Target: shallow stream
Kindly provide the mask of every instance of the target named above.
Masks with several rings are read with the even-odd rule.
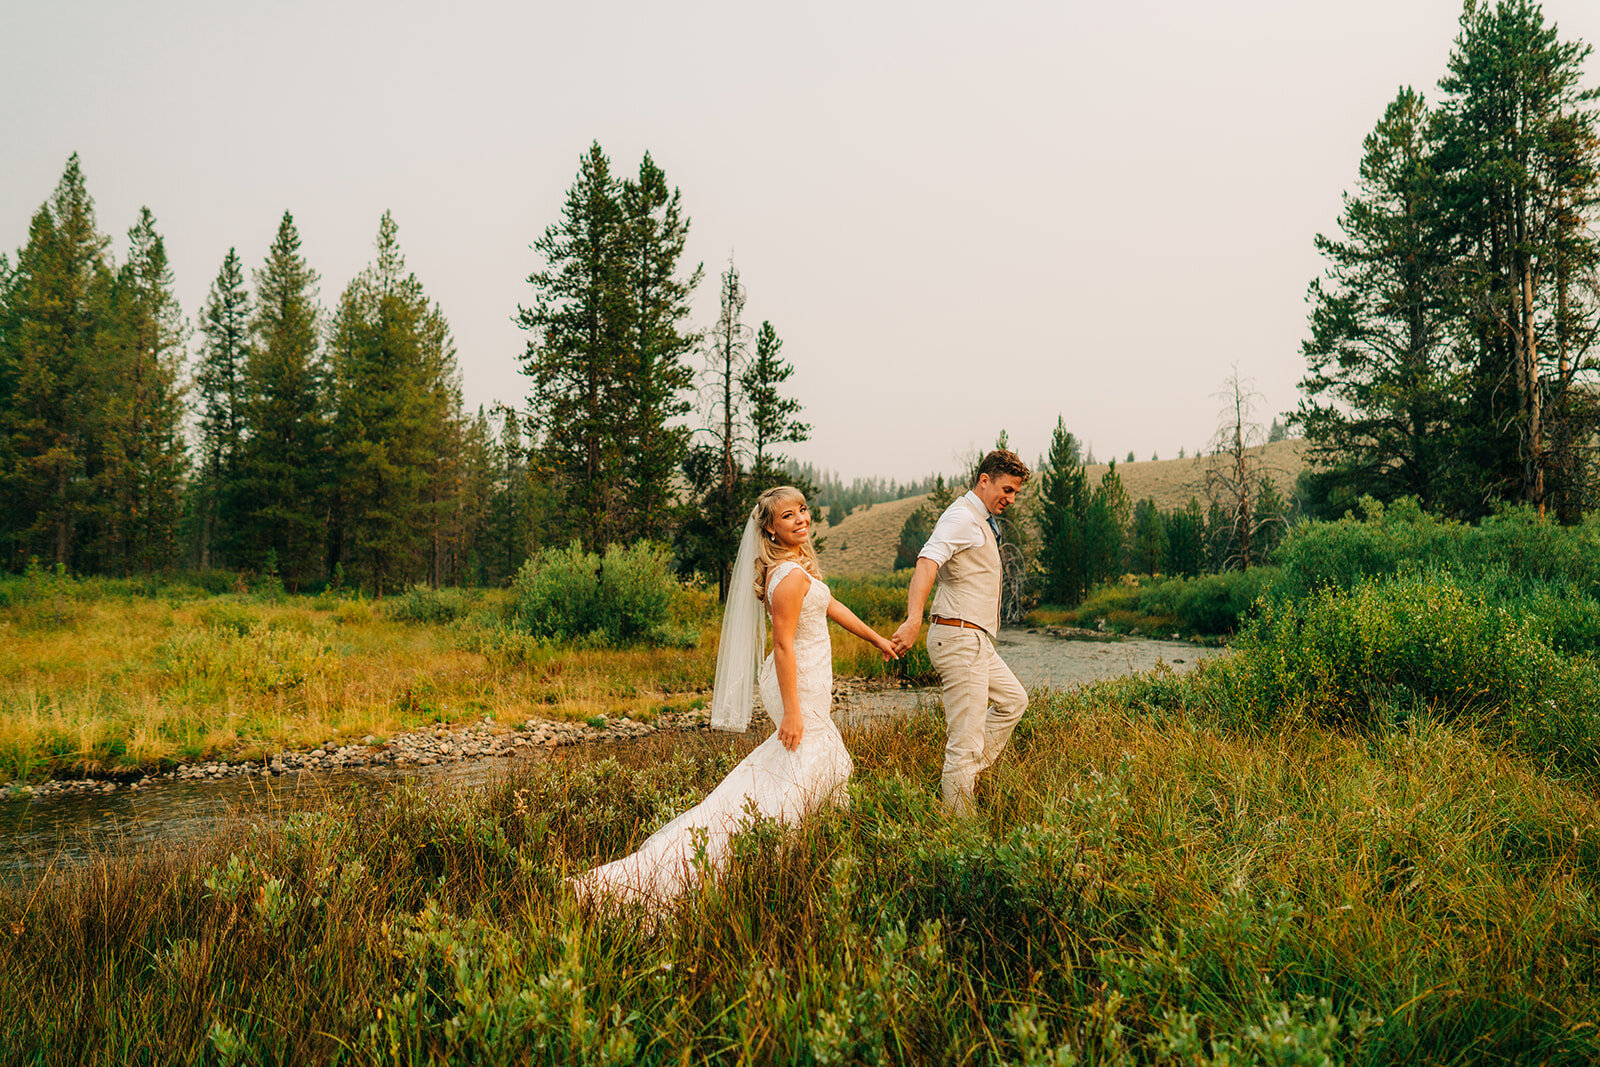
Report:
[[[426,766],[368,767],[330,772],[298,772],[275,778],[232,777],[213,780],[153,780],[134,790],[120,789],[111,793],[66,793],[43,798],[0,801],[0,881],[14,881],[53,864],[74,864],[110,846],[133,850],[149,844],[181,842],[211,833],[221,820],[275,815],[319,806],[334,798],[349,799],[407,783],[437,783],[468,788],[484,784],[509,770],[513,760],[490,758]],[[1149,670],[1162,661],[1181,672],[1221,650],[1177,642],[1135,639],[1107,642],[1070,640],[1020,629],[1002,632],[999,652],[1027,688],[1068,688],[1087,682]],[[864,725],[940,705],[938,690],[894,690],[851,694],[835,715],[841,723]]]

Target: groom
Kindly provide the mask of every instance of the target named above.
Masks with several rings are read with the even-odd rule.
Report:
[[[940,673],[947,726],[947,741],[941,783],[942,801],[953,814],[970,814],[976,776],[999,756],[1027,705],[1027,693],[994,649],[999,625],[1002,576],[997,519],[1012,503],[1031,472],[1013,452],[999,448],[986,454],[979,465],[974,486],[945,510],[920,554],[909,586],[907,617],[891,639],[898,653],[912,648],[920,632],[925,601],[937,577],[938,591],[934,598],[927,647],[931,664]]]

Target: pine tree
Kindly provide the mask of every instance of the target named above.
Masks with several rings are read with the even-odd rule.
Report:
[[[1164,517],[1164,527],[1167,538],[1166,567],[1169,574],[1188,577],[1199,576],[1207,567],[1206,536],[1206,519],[1197,498],[1192,497],[1185,508],[1168,511]]]
[[[474,417],[454,420],[458,433],[454,442],[454,455],[446,465],[455,473],[446,483],[453,482],[454,498],[448,513],[442,555],[436,579],[439,584],[482,586],[485,582],[490,564],[489,525],[498,465],[495,453],[495,436],[487,414],[481,406]]]
[[[1090,585],[1108,582],[1124,573],[1125,536],[1129,521],[1130,503],[1113,460],[1091,497],[1084,524],[1084,555]]]
[[[1154,575],[1163,573],[1166,567],[1168,539],[1164,518],[1153,499],[1147,498],[1134,505],[1132,523],[1128,543],[1128,559],[1131,572],[1137,574]]]
[[[1535,5],[1504,3],[1464,13],[1449,76],[1440,84],[1447,94],[1441,159],[1463,255],[1459,267],[1466,282],[1462,306],[1474,343],[1476,367],[1466,439],[1484,484],[1479,511],[1494,497],[1523,498],[1544,511],[1551,477],[1569,482],[1557,473],[1571,465],[1564,446],[1588,440],[1594,430],[1552,426],[1566,415],[1573,377],[1588,368],[1583,347],[1568,349],[1553,318],[1563,319],[1563,279],[1577,262],[1594,263],[1595,242],[1582,225],[1573,233],[1568,221],[1591,211],[1595,202],[1593,94],[1580,91],[1576,85],[1587,47],[1559,44]]]
[[[1467,5],[1444,80],[1439,162],[1453,236],[1464,252],[1456,268],[1466,282],[1462,304],[1476,356],[1472,410],[1462,423],[1484,483],[1480,498],[1504,495],[1546,509],[1548,473],[1563,463],[1550,447],[1548,400],[1567,397],[1578,374],[1589,369],[1587,354],[1559,344],[1562,330],[1550,321],[1562,302],[1558,282],[1600,264],[1600,243],[1582,221],[1600,203],[1594,91],[1581,88],[1582,63],[1591,49],[1579,43],[1563,43],[1531,0]],[[1587,441],[1596,427],[1565,427],[1560,441]]]
[[[225,488],[235,481],[243,437],[245,390],[245,369],[248,359],[251,309],[241,260],[231,247],[212,285],[200,320],[201,344],[196,379],[199,451],[198,475],[193,493],[198,540],[198,560],[202,569],[215,565],[214,544],[231,539],[225,532],[232,525],[232,513],[223,506]]]
[[[899,535],[894,566],[896,570],[914,567],[921,550],[927,542],[939,518],[952,502],[953,495],[941,475],[937,476],[935,484],[926,502],[912,511],[903,524]]]
[[[523,373],[532,379],[528,414],[547,465],[561,492],[564,522],[590,550],[603,549],[616,535],[625,491],[617,413],[640,405],[626,394],[622,380],[631,339],[629,229],[620,198],[620,187],[598,142],[593,144],[581,161],[578,177],[568,193],[560,222],[551,225],[534,245],[547,267],[527,277],[535,292],[533,305],[519,308],[518,324],[532,334],[523,357]],[[666,295],[663,309],[675,299]]]
[[[1091,493],[1076,437],[1066,429],[1063,418],[1059,418],[1052,435],[1050,450],[1041,470],[1039,518],[1044,574],[1044,595],[1049,602],[1064,605],[1078,604],[1087,593],[1091,583],[1085,537]]]
[[[169,567],[176,557],[182,483],[188,461],[182,431],[182,391],[178,380],[183,357],[186,331],[172,286],[173,280],[164,245],[149,208],[142,208],[137,224],[129,231],[130,256],[116,276],[112,292],[111,377],[116,384],[100,414],[103,461],[95,486],[104,540],[100,554],[106,565],[125,574]]]
[[[0,351],[0,440],[5,443],[5,467],[0,472],[0,528],[9,565],[20,568],[31,555],[86,570],[98,564],[84,546],[96,542],[94,484],[100,469],[100,416],[114,383],[108,363],[112,271],[104,252],[110,239],[99,233],[77,155],[71,156],[53,195],[36,213],[7,285],[4,347]]]
[[[385,212],[380,221],[375,262],[344,290],[331,330],[330,359],[334,382],[333,442],[339,470],[333,561],[377,596],[419,580],[439,584],[448,568],[449,517],[455,503],[460,406],[459,374],[448,326],[437,304],[430,304],[415,276],[406,271],[392,214]]]
[[[1445,501],[1457,476],[1453,432],[1460,419],[1456,397],[1460,389],[1450,341],[1450,289],[1453,273],[1434,168],[1437,151],[1436,123],[1420,94],[1403,88],[1365,142],[1358,193],[1345,195],[1341,240],[1317,235],[1316,246],[1329,262],[1326,276],[1309,287],[1311,337],[1302,346],[1310,371],[1300,384],[1305,396],[1294,416],[1308,440],[1315,492],[1337,510],[1366,493],[1387,500],[1410,494],[1431,508]]]
[[[754,492],[743,461],[749,436],[746,401],[740,384],[748,365],[748,329],[742,320],[746,294],[732,261],[722,276],[719,316],[710,338],[706,388],[709,443],[690,450],[684,470],[701,503],[680,526],[678,554],[689,569],[717,577],[720,600],[726,598],[729,573]]]
[[[624,181],[621,191],[627,285],[628,343],[620,354],[619,390],[625,430],[619,451],[619,478],[624,490],[619,497],[617,536],[627,541],[667,536],[673,479],[687,451],[688,429],[674,420],[691,410],[684,393],[693,387],[693,373],[683,360],[699,344],[700,336],[684,327],[690,312],[689,300],[704,271],[698,264],[687,278],[679,278],[679,265],[690,223],[683,217],[679,190],[668,188],[664,174],[646,152],[636,180]]]
[[[782,344],[770,322],[764,320],[757,334],[755,357],[740,376],[741,390],[747,406],[753,454],[752,475],[761,481],[775,480],[782,459],[773,455],[771,449],[778,444],[803,442],[809,438],[810,426],[798,419],[801,404],[797,400],[780,395],[780,386],[792,376],[795,367],[780,357]]]
[[[513,578],[531,553],[536,528],[534,490],[519,418],[514,409],[503,408],[499,410],[501,428],[494,452],[495,471],[490,508],[487,519],[485,579],[491,584],[504,584]]]
[[[243,403],[240,410],[241,440],[235,474],[223,493],[223,505],[234,519],[221,544],[234,565],[264,568],[270,554],[291,589],[323,575],[329,476],[327,374],[319,344],[317,292],[318,277],[300,252],[301,240],[290,213],[285,211],[263,267],[254,273],[255,293],[250,342],[246,350]]]

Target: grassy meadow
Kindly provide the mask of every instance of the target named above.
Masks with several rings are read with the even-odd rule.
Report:
[[[418,589],[381,601],[339,595],[291,596],[276,588],[233,590],[218,576],[154,580],[76,579],[38,572],[0,580],[0,782],[88,770],[146,769],[208,759],[259,759],[262,754],[372,735],[380,739],[433,722],[475,720],[487,715],[517,726],[530,717],[584,721],[600,713],[648,721],[663,710],[687,708],[711,687],[720,615],[714,591],[686,585],[675,590],[667,613],[675,636],[671,645],[539,638],[515,626],[512,590]],[[855,607],[886,631],[904,615],[904,584],[880,578],[840,586]],[[835,632],[836,671],[844,676],[880,677],[892,670],[865,644]]]
[[[1299,530],[1286,541],[1259,597],[1238,617],[1232,652],[1180,677],[1166,670],[1062,693],[1037,692],[1007,754],[981,781],[975,817],[952,821],[936,803],[944,726],[934,712],[845,736],[856,762],[848,808],[819,813],[794,832],[752,822],[724,876],[662,912],[582,910],[563,878],[620,855],[701,797],[755,742],[748,736],[657,734],[632,745],[562,750],[477,791],[419,787],[221,825],[208,839],[105,855],[0,888],[0,1063],[725,1063],[1199,1064],[1596,1063],[1600,1053],[1600,565],[1594,525],[1561,530],[1515,514],[1468,529],[1399,510]],[[82,650],[123,648],[136,669],[100,668],[99,691],[161,702],[216,690],[199,652],[173,658],[174,643],[285,635],[322,641],[329,680],[265,688],[257,700],[292,725],[314,693],[380,692],[390,718],[451,713],[467,696],[582,712],[565,698],[656,701],[703,686],[711,670],[710,606],[679,603],[674,629],[703,628],[695,647],[653,651],[542,643],[503,625],[516,614],[493,594],[417,591],[392,603],[102,590],[99,598],[52,598],[39,575],[7,621],[22,638],[75,643],[54,661],[63,679]],[[860,614],[892,618],[903,592],[890,576],[836,584]],[[1175,604],[1237,594],[1223,584],[1167,589]],[[436,687],[413,708],[396,698],[426,678]],[[870,663],[839,643],[836,668]]]
[[[555,758],[475,793],[406,792],[227,830],[183,849],[104,857],[0,896],[0,1060],[21,1063],[1131,1063],[1204,1064],[1590,1062],[1599,1057],[1600,813],[1592,777],[1571,778],[1485,739],[1477,727],[1418,718],[1379,730],[1330,729],[1312,713],[1255,706],[1248,674],[1222,661],[1185,678],[1157,675],[1036,698],[1006,757],[984,781],[975,819],[949,821],[935,802],[943,725],[931,714],[878,731],[846,733],[857,764],[849,809],[816,815],[794,834],[755,824],[741,840],[731,870],[673,911],[650,916],[579,911],[561,878],[622,853],[716,782],[752,742],[692,734]]]

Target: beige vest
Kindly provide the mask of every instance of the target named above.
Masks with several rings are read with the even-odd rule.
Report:
[[[960,619],[980,626],[993,637],[997,635],[999,626],[1002,578],[1001,560],[997,542],[980,505],[975,505],[963,495],[953,506],[965,506],[973,515],[983,530],[984,544],[956,553],[938,569],[936,590],[931,610],[933,614],[945,618]]]

